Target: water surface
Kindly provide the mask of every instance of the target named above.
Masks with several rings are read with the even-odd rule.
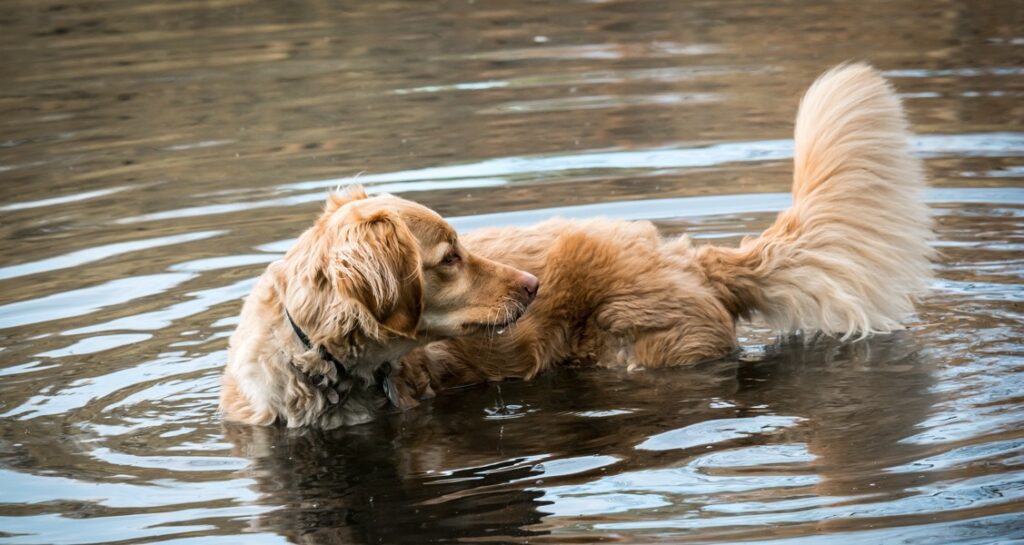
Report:
[[[839,543],[1007,543],[1024,541],[1024,100],[1024,14],[1017,3],[997,1],[735,2],[604,1],[507,3],[478,1],[329,3],[232,0],[205,2],[59,1],[11,2],[0,16],[0,376],[0,543],[161,543],[190,544],[506,542]],[[731,244],[764,228],[788,202],[792,121],[800,94],[818,73],[847,58],[868,60],[887,72],[903,97],[934,187],[927,196],[937,220],[937,279],[905,332],[851,344],[810,337],[777,339],[755,324],[742,329],[742,355],[691,369],[627,374],[610,370],[566,369],[535,380],[463,389],[368,425],[326,433],[224,426],[217,414],[218,377],[241,302],[257,275],[310,223],[329,188],[352,181],[417,200],[450,217],[457,228],[525,224],[554,215],[651,219],[668,235],[685,231],[702,241]]]

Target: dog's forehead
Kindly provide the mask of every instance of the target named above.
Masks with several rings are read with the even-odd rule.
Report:
[[[378,202],[379,206],[395,210],[406,224],[412,233],[424,247],[429,247],[444,243],[450,243],[456,241],[456,232],[441,216],[432,210],[420,204],[397,197],[385,194],[369,200]]]
[[[409,215],[401,214],[413,234],[420,242],[425,247],[438,245],[444,243],[454,243],[457,237],[453,228],[437,215],[423,215],[414,210]]]

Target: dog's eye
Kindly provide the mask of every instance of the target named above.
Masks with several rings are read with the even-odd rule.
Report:
[[[457,263],[461,260],[461,256],[456,251],[452,251],[445,255],[441,262],[441,265],[449,266]]]

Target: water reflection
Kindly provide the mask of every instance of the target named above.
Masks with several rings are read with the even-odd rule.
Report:
[[[257,493],[284,507],[261,516],[258,529],[296,537],[303,543],[444,541],[451,538],[516,537],[555,541],[610,530],[660,529],[666,535],[715,527],[728,539],[763,538],[767,522],[784,535],[802,525],[825,525],[841,530],[858,526],[848,518],[831,521],[839,511],[847,516],[930,516],[934,509],[930,485],[948,486],[942,473],[908,471],[864,486],[862,476],[921,457],[922,447],[899,442],[913,434],[934,403],[932,359],[918,350],[911,336],[901,335],[843,346],[827,340],[796,340],[772,346],[756,363],[732,361],[703,366],[680,381],[669,372],[630,374],[584,369],[565,370],[542,378],[540,387],[517,382],[444,394],[431,405],[392,417],[383,425],[328,432],[301,432],[229,426],[226,433],[236,452],[254,462],[243,474],[254,480]],[[580,407],[604,407],[609,396],[628,411],[600,415],[581,413]],[[531,407],[512,419],[495,417],[495,407]]]

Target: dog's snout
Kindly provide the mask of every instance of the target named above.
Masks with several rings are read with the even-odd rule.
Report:
[[[535,298],[539,288],[539,279],[532,274],[525,272],[521,273],[520,283],[529,301],[531,301]]]

